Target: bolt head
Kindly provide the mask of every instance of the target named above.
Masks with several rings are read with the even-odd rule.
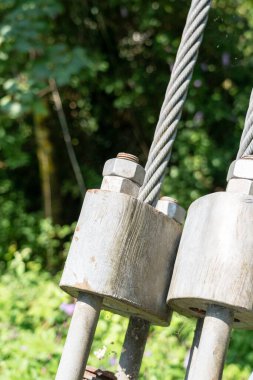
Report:
[[[134,182],[138,185],[141,186],[143,183],[145,175],[145,170],[142,166],[135,162],[129,160],[118,158],[107,160],[104,166],[103,172],[103,176],[111,176],[122,177],[130,180]]]
[[[112,191],[120,193],[124,193],[132,196],[137,198],[138,196],[139,191],[140,187],[135,183],[128,179],[120,177],[114,176],[104,176],[101,186],[102,191],[103,190]]]
[[[170,218],[181,224],[183,224],[186,216],[186,212],[184,208],[179,205],[175,200],[175,199],[167,197],[163,197],[157,202],[156,209],[161,212],[168,216]]]
[[[229,168],[227,177],[227,181],[228,181],[233,178],[235,178],[248,179],[253,180],[253,156],[246,156],[232,162]]]
[[[227,192],[240,193],[248,195],[253,195],[253,182],[252,180],[236,178],[233,178],[228,181],[228,182],[226,190]]]

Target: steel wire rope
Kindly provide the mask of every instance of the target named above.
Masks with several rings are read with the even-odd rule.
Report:
[[[211,0],[193,0],[188,15],[182,37],[165,96],[156,128],[154,138],[150,150],[146,166],[146,174],[144,182],[139,195],[139,199],[147,203],[155,204],[160,192],[161,187],[171,154],[173,144],[176,136],[178,124],[180,120],[183,108],[192,76],[194,67],[197,60],[199,48],[203,38],[204,30],[206,26],[211,5]]]
[[[237,155],[237,159],[241,158],[242,156],[251,155],[253,154],[253,90],[252,90],[250,98],[248,110],[246,115],[244,127],[241,138],[240,143],[239,149]]]

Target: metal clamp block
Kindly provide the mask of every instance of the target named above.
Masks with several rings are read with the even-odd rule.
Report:
[[[215,305],[224,307],[234,312],[234,327],[253,329],[253,216],[253,196],[249,195],[229,192],[221,192],[204,196],[196,201],[190,206],[186,220],[177,256],[167,301],[172,308],[186,315],[204,317],[209,305]]]
[[[151,206],[123,193],[100,190],[89,190],[86,195],[81,213],[72,242],[61,280],[60,285],[66,292],[75,297],[79,292],[90,293],[103,298],[103,308],[127,316],[134,315],[159,325],[168,325],[171,314],[166,304],[166,299],[176,254],[182,230],[182,226],[174,220],[160,212]]]

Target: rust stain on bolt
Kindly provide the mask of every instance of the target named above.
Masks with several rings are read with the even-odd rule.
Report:
[[[84,279],[82,283],[76,283],[75,282],[74,287],[80,290],[83,290],[84,292],[87,291],[93,291],[93,290],[88,281],[85,280]]]
[[[202,309],[191,307],[190,306],[190,310],[191,310],[199,314],[204,316],[206,313],[206,311]]]

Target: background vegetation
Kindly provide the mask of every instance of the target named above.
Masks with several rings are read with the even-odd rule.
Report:
[[[190,1],[94,0],[77,1],[49,0],[2,0],[0,4],[0,154],[0,271],[1,275],[0,296],[0,378],[7,380],[53,379],[69,322],[73,302],[59,290],[57,285],[73,229],[80,210],[82,197],[69,160],[62,130],[67,122],[86,188],[100,187],[102,164],[121,150],[138,155],[145,165],[155,125],[177,49]],[[177,198],[186,208],[195,199],[204,194],[224,188],[227,167],[236,154],[253,80],[253,0],[214,0],[209,22],[180,126],[163,192]],[[194,322],[176,315],[168,329],[153,328],[148,343],[142,368],[142,379],[183,379],[183,368],[192,337]],[[114,370],[127,320],[104,312],[100,320],[89,363]],[[248,332],[235,332],[231,341],[224,380],[246,380],[253,369],[253,335]],[[99,360],[99,352],[105,345],[106,351],[103,359]]]

